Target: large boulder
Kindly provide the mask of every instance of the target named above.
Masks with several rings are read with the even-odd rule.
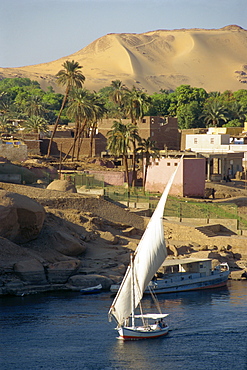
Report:
[[[59,231],[57,230],[52,234],[51,239],[52,245],[54,249],[63,254],[69,256],[76,256],[80,255],[86,251],[86,247],[83,242],[83,241],[63,231]]]
[[[68,261],[62,261],[51,264],[49,264],[46,268],[47,274],[47,278],[50,283],[57,284],[63,284],[67,282],[68,278],[72,275],[76,273],[80,266],[81,262],[78,260],[70,260]]]
[[[35,182],[37,178],[35,174],[33,173],[28,169],[24,167],[12,164],[13,163],[0,163],[0,174],[9,174],[7,175],[17,174],[21,176],[21,181],[26,184],[31,184]]]
[[[0,236],[1,236],[10,240],[18,243],[22,243],[27,242],[36,238],[41,230],[45,217],[45,212],[44,208],[40,204],[26,196],[15,193],[7,192],[3,190],[0,190]]]
[[[14,267],[14,271],[19,278],[24,281],[29,283],[30,284],[46,284],[47,282],[45,271],[43,265],[36,259],[28,259],[30,260],[26,260],[15,263]]]
[[[104,290],[109,290],[113,282],[111,279],[105,276],[95,274],[83,275],[82,275],[78,274],[80,275],[75,275],[70,277],[67,283],[71,286],[76,290],[82,289],[95,286],[101,283]]]
[[[0,237],[0,271],[2,274],[2,271],[9,273],[12,273],[13,271],[14,264],[19,261],[25,261],[33,258],[29,249],[25,248],[22,247],[14,243],[7,239]]]
[[[77,191],[73,183],[69,181],[65,180],[53,180],[47,187],[47,189],[71,193],[77,193]]]

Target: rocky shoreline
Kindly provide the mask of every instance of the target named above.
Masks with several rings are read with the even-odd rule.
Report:
[[[128,264],[130,251],[135,249],[142,234],[147,220],[139,215],[105,200],[101,198],[87,197],[76,193],[34,188],[29,186],[0,183],[0,295],[15,295],[19,296],[54,291],[77,291],[101,283],[104,290],[109,290],[111,284],[119,282],[122,278]],[[208,237],[194,227],[174,222],[164,221],[169,258],[191,257],[206,258],[212,258],[214,266],[220,262],[226,262],[230,265],[232,279],[244,279],[247,268],[247,238],[232,234],[218,235]]]

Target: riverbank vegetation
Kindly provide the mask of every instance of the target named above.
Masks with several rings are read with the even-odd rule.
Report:
[[[119,120],[128,117],[134,125],[139,119],[145,115],[154,116],[177,116],[179,129],[202,128],[212,126],[243,126],[247,113],[247,89],[242,89],[234,92],[230,91],[220,92],[208,92],[202,88],[192,87],[188,85],[178,86],[174,91],[162,90],[150,95],[134,86],[124,86],[120,80],[112,81],[111,85],[103,88],[96,92],[91,92],[84,88],[84,82],[86,78],[81,71],[81,66],[75,61],[63,63],[63,69],[57,72],[57,81],[65,87],[64,95],[55,92],[52,87],[48,87],[47,91],[42,90],[39,83],[26,78],[7,78],[0,81],[0,117],[1,131],[15,129],[7,122],[11,119],[21,120],[25,121],[34,116],[39,116],[46,120],[47,124],[66,124],[70,121],[83,121],[84,128],[95,121],[95,115],[101,111],[99,118],[113,118]],[[81,89],[79,99],[76,89]]]

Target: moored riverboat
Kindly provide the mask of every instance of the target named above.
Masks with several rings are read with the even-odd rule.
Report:
[[[157,294],[162,293],[168,293],[179,292],[203,289],[210,289],[225,286],[227,282],[230,272],[229,267],[227,263],[221,263],[212,269],[212,259],[205,259],[185,258],[183,259],[167,259],[163,262],[162,267],[163,273],[157,273],[158,277],[155,276],[144,293],[146,294],[150,294],[150,290]],[[119,284],[111,285],[111,292],[118,292]]]

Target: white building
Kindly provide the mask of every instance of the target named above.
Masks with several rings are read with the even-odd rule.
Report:
[[[243,170],[244,162],[246,163],[247,159],[247,144],[239,144],[233,140],[229,134],[211,134],[210,131],[206,134],[186,134],[186,140],[185,149],[190,150],[201,155],[207,159],[207,167],[206,171],[207,175],[207,180],[221,180],[228,175],[235,178],[236,172],[240,172]]]

